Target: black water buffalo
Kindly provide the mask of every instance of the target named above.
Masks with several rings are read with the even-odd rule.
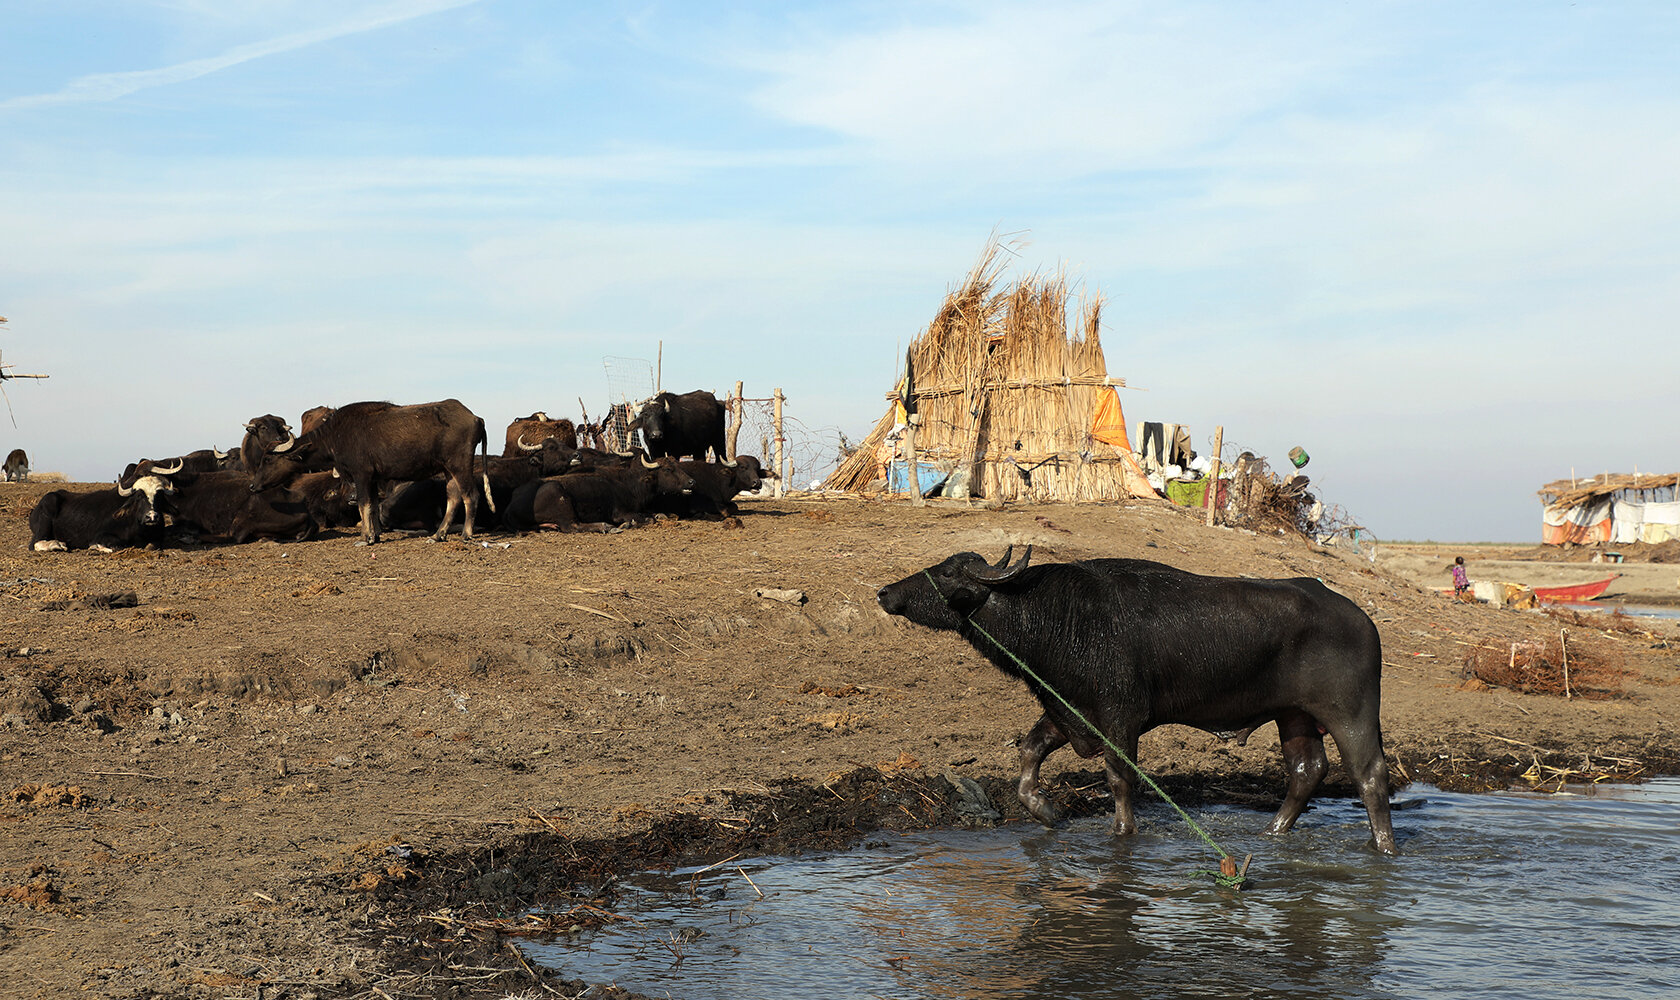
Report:
[[[654,505],[661,495],[686,493],[694,488],[693,479],[670,458],[649,462],[643,457],[636,467],[587,473],[574,472],[559,477],[530,481],[514,491],[503,514],[504,526],[517,531],[550,528],[566,531],[607,531],[622,525],[636,524],[652,517]]]
[[[200,449],[180,456],[159,460],[143,459],[127,465],[117,481],[119,486],[130,487],[141,477],[149,475],[172,476],[180,473],[197,474],[230,470],[241,464],[237,453],[224,452],[214,449]]]
[[[715,520],[736,516],[740,511],[733,498],[740,493],[758,491],[766,474],[755,455],[739,455],[734,466],[691,460],[680,461],[679,467],[691,476],[695,484],[691,492],[686,494],[662,494],[655,502],[654,511],[679,517]]]
[[[465,505],[464,538],[472,538],[478,495],[473,488],[474,450],[482,447],[488,458],[485,423],[456,399],[428,403],[402,406],[386,402],[357,402],[335,409],[313,429],[276,445],[260,469],[254,470],[253,493],[288,480],[308,463],[324,459],[353,484],[360,510],[363,539],[370,544],[378,542],[380,525],[377,509],[377,486],[383,482],[422,480],[438,472],[448,477],[447,510],[434,537],[440,540],[445,536],[457,505]]]
[[[380,506],[380,517],[385,527],[393,529],[435,531],[447,510],[447,485],[442,478],[433,478],[405,483],[393,490]],[[487,483],[493,501],[492,510],[503,510],[518,487],[539,477],[539,470],[526,458],[505,458],[491,456],[482,465],[481,479]],[[478,530],[493,530],[496,526],[496,516],[480,510],[482,521],[474,527]]]
[[[287,503],[301,504],[318,530],[346,528],[359,525],[359,512],[352,501],[350,484],[332,472],[311,472],[298,475],[284,486]]]
[[[243,469],[253,471],[261,466],[269,451],[276,445],[292,436],[292,428],[283,418],[273,413],[251,418],[245,425],[245,433],[238,448]]]
[[[543,476],[552,476],[578,472],[629,468],[638,457],[645,460],[649,457],[639,449],[623,451],[607,451],[590,447],[569,447],[554,438],[547,438],[540,445],[520,444],[519,449],[529,463]]]
[[[1163,724],[1183,724],[1241,740],[1266,722],[1277,722],[1288,781],[1286,796],[1267,833],[1289,831],[1328,768],[1322,735],[1331,734],[1366,807],[1376,849],[1397,853],[1389,816],[1389,786],[1379,721],[1381,650],[1376,626],[1355,604],[1311,578],[1272,580],[1205,577],[1146,560],[1102,559],[1028,567],[1031,549],[1017,562],[989,565],[977,553],[963,552],[878,591],[882,609],[928,627],[958,632],[1005,673],[1024,679],[1045,711],[1022,745],[1019,796],[1031,815],[1050,825],[1059,813],[1038,788],[1039,765],[1047,755],[1068,742],[1084,758],[1103,754],[1115,805],[1114,833],[1135,833],[1130,768],[1054,695],[1058,693],[1135,762],[1140,734]]]
[[[313,535],[315,523],[305,505],[280,486],[254,493],[250,488],[252,478],[242,470],[197,474],[183,472],[170,477],[175,489],[171,511],[176,526],[204,535],[240,543],[255,539],[300,540]]]
[[[170,498],[175,488],[165,477],[142,476],[130,487],[119,486],[85,493],[57,490],[43,496],[30,514],[31,549],[40,552],[87,548],[103,552],[161,542],[165,515],[171,510]]]
[[[8,482],[26,482],[30,471],[28,458],[23,448],[18,448],[11,451],[6,457],[3,468],[4,480]]]
[[[509,424],[506,430],[503,458],[520,457],[534,447],[551,438],[556,440],[566,447],[575,449],[579,443],[575,425],[566,418],[551,420],[541,410],[527,417],[516,419]]]
[[[686,394],[660,393],[642,406],[630,430],[641,430],[648,454],[653,458],[690,456],[705,461],[709,449],[715,453],[718,462],[724,462],[727,457],[724,433],[725,425],[725,408],[710,391],[697,390]]]

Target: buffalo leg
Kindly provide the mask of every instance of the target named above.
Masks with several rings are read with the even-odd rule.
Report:
[[[1376,720],[1376,711],[1373,706],[1368,713],[1340,726],[1330,726],[1331,734],[1336,741],[1343,763],[1359,791],[1367,812],[1372,834],[1371,846],[1383,854],[1398,854],[1391,823],[1389,800],[1390,788],[1380,729]]]
[[[1059,820],[1060,812],[1038,787],[1040,766],[1048,755],[1066,744],[1068,740],[1047,714],[1043,715],[1022,742],[1020,754],[1021,769],[1018,787],[1018,795],[1023,805],[1032,816],[1048,826],[1053,826]]]
[[[454,478],[449,478],[446,487],[446,502],[444,514],[436,531],[433,536],[433,540],[440,541],[444,540],[457,512],[462,503],[462,492],[458,483]]]
[[[354,484],[357,494],[363,540],[368,544],[374,544],[378,541],[380,525],[376,499],[375,485],[371,477],[365,480],[357,479]]]
[[[1277,721],[1287,780],[1287,788],[1284,802],[1265,832],[1269,834],[1281,834],[1291,829],[1328,770],[1328,762],[1316,719],[1306,712],[1292,711],[1280,716]]]
[[[1115,804],[1115,814],[1112,827],[1112,834],[1118,836],[1135,834],[1138,829],[1133,806],[1133,770],[1131,765],[1121,760],[1111,748],[1103,752],[1106,774]],[[1138,754],[1138,736],[1128,735],[1119,741],[1131,761],[1136,761]]]
[[[474,533],[478,496],[478,491],[475,485],[469,480],[462,480],[457,488],[461,496],[464,507],[464,519],[462,532],[464,540],[472,538]]]

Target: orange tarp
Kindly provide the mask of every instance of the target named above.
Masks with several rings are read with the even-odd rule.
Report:
[[[1129,441],[1127,424],[1123,413],[1117,391],[1111,387],[1108,392],[1100,397],[1093,416],[1090,432],[1092,438],[1128,452],[1132,450]]]

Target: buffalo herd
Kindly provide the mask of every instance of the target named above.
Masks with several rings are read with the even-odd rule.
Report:
[[[631,429],[642,432],[646,447],[619,451],[580,446],[577,426],[567,419],[551,420],[540,411],[510,423],[501,455],[491,456],[484,421],[456,399],[412,405],[370,401],[308,410],[296,429],[274,413],[250,418],[237,450],[208,449],[128,465],[110,488],[89,492],[55,491],[44,496],[30,515],[31,546],[36,552],[88,548],[102,551],[164,543],[170,537],[233,542],[305,539],[325,530],[358,528],[364,543],[377,543],[382,529],[426,531],[440,541],[457,523],[465,540],[484,530],[614,532],[659,518],[723,519],[737,515],[736,495],[758,490],[769,473],[753,456],[725,456],[722,406],[710,392],[662,393],[643,404]]]

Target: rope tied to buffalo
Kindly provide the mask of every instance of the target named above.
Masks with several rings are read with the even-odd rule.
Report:
[[[1221,858],[1220,872],[1201,870],[1192,873],[1210,875],[1221,885],[1231,888],[1240,888],[1246,880],[1246,873],[1252,854],[1247,856],[1239,869],[1233,856],[1220,845],[1127,754],[1059,692],[1042,678],[1023,660],[970,616],[965,621],[1013,661],[1026,675],[1052,694],[1065,708],[1135,772],[1144,783],[1177,812],[1191,830],[1214,850]],[[924,569],[923,574],[927,577],[936,594],[945,599],[932,575]]]

